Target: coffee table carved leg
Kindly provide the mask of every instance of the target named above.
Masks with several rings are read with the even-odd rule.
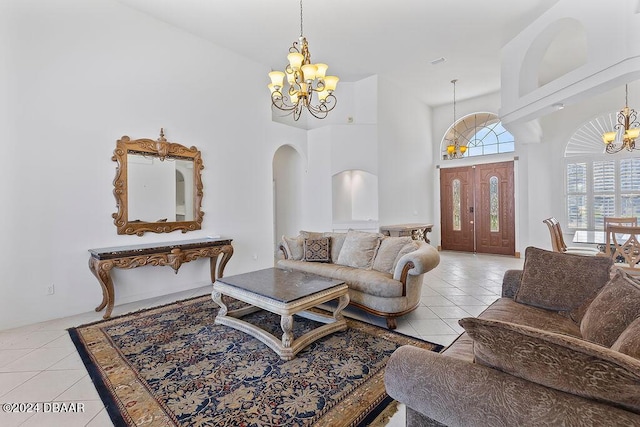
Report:
[[[339,298],[338,304],[333,314],[334,319],[337,321],[343,321],[344,319],[342,312],[348,305],[350,301],[350,297],[349,297],[348,293],[343,295]]]
[[[114,291],[113,282],[110,275],[110,271],[113,267],[113,262],[102,262],[90,257],[89,262],[89,268],[99,282],[101,286],[103,294],[103,298],[101,303],[94,309],[97,313],[106,307],[106,311],[103,317],[105,319],[110,317],[113,309],[115,296]]]
[[[292,333],[293,323],[293,315],[281,315],[281,327],[283,331],[282,340],[282,344],[284,348],[290,348],[294,338]]]
[[[218,316],[226,316],[228,312],[228,309],[222,298],[222,294],[218,291],[214,290],[212,293],[212,298],[215,303],[220,307],[218,314]]]

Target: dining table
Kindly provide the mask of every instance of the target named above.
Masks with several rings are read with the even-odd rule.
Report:
[[[602,245],[606,243],[606,232],[602,230],[576,230],[573,239],[573,243],[594,244]]]

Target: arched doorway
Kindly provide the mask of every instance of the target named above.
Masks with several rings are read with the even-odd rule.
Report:
[[[288,145],[283,145],[275,152],[272,163],[273,177],[273,194],[274,240],[277,253],[277,245],[283,235],[292,236],[296,236],[301,228],[303,213],[303,199],[304,165],[303,159],[299,153],[292,147]]]

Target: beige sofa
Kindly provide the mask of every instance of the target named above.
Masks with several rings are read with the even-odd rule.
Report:
[[[350,304],[375,315],[385,317],[389,329],[396,329],[396,318],[412,311],[419,305],[424,274],[438,265],[439,255],[436,249],[422,241],[415,241],[408,237],[391,237],[380,234],[357,231],[351,231],[344,233],[319,233],[302,231],[297,237],[283,237],[280,247],[284,258],[277,261],[277,267],[312,273],[345,281],[349,288]]]
[[[476,318],[466,318],[459,321],[465,331],[452,345],[439,354],[408,346],[397,349],[389,360],[385,373],[385,383],[388,395],[407,405],[407,426],[640,426],[640,287],[638,281],[617,268],[611,271],[611,261],[607,258],[561,254],[528,247],[523,270],[507,270],[503,280],[503,296]]]

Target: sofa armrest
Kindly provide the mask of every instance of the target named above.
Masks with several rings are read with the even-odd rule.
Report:
[[[418,241],[419,247],[418,249],[401,257],[395,268],[393,278],[404,283],[406,282],[406,275],[421,275],[433,269],[439,264],[440,258],[438,251],[430,245],[424,242]]]
[[[280,243],[278,246],[279,251],[281,252],[283,257],[282,259],[288,259],[288,255],[284,247],[283,243]]]
[[[503,278],[502,287],[502,297],[514,299],[516,293],[520,285],[523,272],[523,270],[507,270],[504,274]]]
[[[536,425],[551,425],[562,419],[564,425],[635,425],[640,422],[640,415],[625,410],[539,385],[482,365],[468,362],[411,346],[402,346],[393,353],[386,366],[384,380],[387,393],[394,399],[429,418],[449,426],[472,425],[476,422],[487,425],[523,426]]]

